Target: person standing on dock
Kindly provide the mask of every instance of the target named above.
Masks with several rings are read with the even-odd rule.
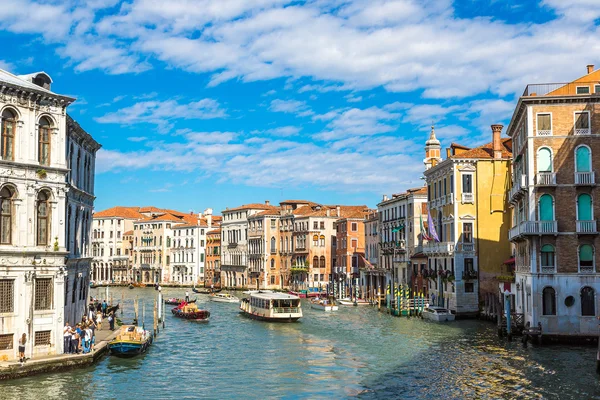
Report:
[[[70,353],[71,341],[71,328],[68,322],[66,322],[64,327],[63,330],[63,353],[66,354]]]
[[[185,293],[185,299],[186,303],[189,303],[189,293],[187,290]]]
[[[96,323],[98,330],[102,330],[102,313],[100,312],[98,312],[96,318]]]
[[[26,334],[24,332],[19,340],[19,346],[18,348],[20,361],[22,365],[26,360],[25,355],[25,347],[27,340]]]
[[[113,312],[110,312],[110,314],[108,316],[109,327],[111,331],[114,331],[114,316]]]
[[[107,299],[103,300],[102,305],[102,316],[104,317],[106,316],[107,304],[106,300]]]

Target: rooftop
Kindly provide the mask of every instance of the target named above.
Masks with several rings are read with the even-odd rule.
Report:
[[[459,154],[450,156],[450,158],[457,159],[475,158],[480,159],[494,159],[494,153],[492,147],[492,142],[490,142],[478,147],[467,150]],[[512,138],[501,138],[502,150],[502,157],[503,159],[512,157]]]

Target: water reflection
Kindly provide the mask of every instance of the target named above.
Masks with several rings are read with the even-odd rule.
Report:
[[[148,353],[137,359],[104,358],[97,366],[67,374],[44,375],[1,384],[0,398],[79,397],[103,399],[137,397],[170,398],[343,398],[354,397],[367,399],[428,398],[462,399],[467,398],[598,398],[598,383],[595,373],[595,349],[576,347],[530,347],[523,349],[518,341],[509,344],[496,338],[494,325],[478,321],[464,321],[448,324],[438,324],[420,320],[392,318],[371,308],[342,307],[338,313],[325,313],[311,309],[304,303],[304,318],[297,324],[260,323],[240,316],[236,304],[209,302],[207,296],[198,294],[198,304],[212,312],[209,324],[198,324],[172,317],[167,306],[166,326]],[[157,293],[149,288],[123,291],[124,319],[133,317],[133,299],[137,296],[146,303],[146,326],[151,327],[151,304]],[[167,297],[183,296],[182,290],[164,289]],[[116,289],[112,296],[121,299],[121,293]]]

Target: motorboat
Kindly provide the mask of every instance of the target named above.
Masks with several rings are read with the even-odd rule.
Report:
[[[179,305],[183,303],[192,304],[190,303],[195,303],[197,299],[190,300],[186,302],[186,300],[185,299],[177,298],[170,298],[166,300],[165,299],[165,304],[170,305]]]
[[[144,353],[149,348],[153,340],[152,333],[140,327],[133,325],[123,325],[115,338],[108,343],[108,349],[112,355],[123,357],[129,357]]]
[[[311,305],[311,308],[319,310],[328,312],[333,311],[337,311],[339,307],[335,304],[335,300],[331,298],[314,298],[310,301]]]
[[[270,291],[258,291],[250,293],[250,297],[242,299],[240,306],[240,311],[243,315],[253,319],[264,321],[277,322],[294,322],[303,316],[302,311],[300,297],[284,293],[277,293]]]
[[[215,294],[211,294],[209,298],[210,298],[210,300],[214,302],[231,303],[239,303],[240,299],[237,297],[228,293],[217,293]]]
[[[204,322],[209,320],[210,312],[206,310],[199,309],[195,303],[187,303],[183,302],[177,307],[172,309],[172,313],[175,317],[190,320],[196,321],[200,321]]]
[[[438,322],[451,321],[455,320],[455,315],[448,310],[442,307],[434,306],[426,306],[423,310],[422,314],[423,318]]]
[[[339,299],[338,302],[340,305],[347,306],[363,306],[372,304],[368,301],[363,299],[357,299],[345,298],[343,299]]]

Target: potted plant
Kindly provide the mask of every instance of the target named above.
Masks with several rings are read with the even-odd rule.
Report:
[[[39,178],[44,179],[47,177],[47,171],[44,169],[38,169],[36,172]]]
[[[54,245],[54,251],[57,252],[59,251],[59,248],[58,237],[55,237],[55,241],[53,247]]]

